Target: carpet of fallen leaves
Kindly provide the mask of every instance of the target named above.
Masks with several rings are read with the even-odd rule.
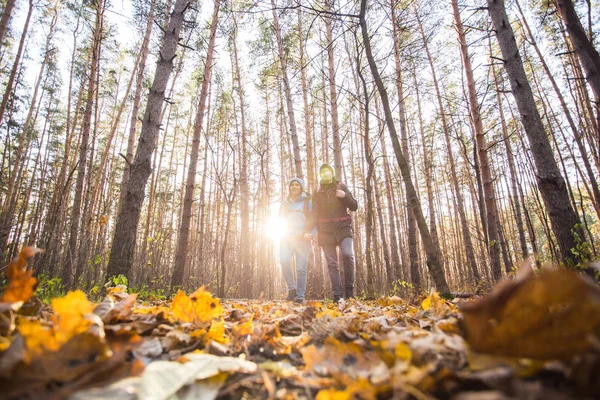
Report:
[[[338,304],[311,300],[304,304],[267,300],[220,301],[202,287],[189,296],[180,291],[169,301],[141,302],[123,286],[108,289],[104,301],[91,303],[82,291],[74,291],[45,305],[34,296],[36,280],[27,269],[27,261],[36,251],[28,247],[6,268],[10,283],[0,299],[0,398],[101,399],[273,399],[277,398],[338,399],[571,399],[600,398],[600,290],[596,284],[569,270],[548,268],[537,271],[524,267],[516,277],[499,283],[489,295],[468,301],[443,299],[435,292],[412,303],[397,297],[383,297],[375,301],[347,300]]]

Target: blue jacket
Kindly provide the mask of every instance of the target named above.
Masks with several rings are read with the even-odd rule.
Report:
[[[312,209],[312,201],[310,200],[310,196],[303,192],[295,201],[288,198],[281,204],[279,212],[280,216],[285,219],[287,228],[286,235],[288,237],[301,237],[306,231],[306,222],[307,218],[306,211],[309,216]],[[305,212],[305,200],[307,203]]]

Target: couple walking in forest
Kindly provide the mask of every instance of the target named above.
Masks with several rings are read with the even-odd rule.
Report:
[[[306,290],[306,282],[308,261],[311,249],[311,241],[316,231],[318,243],[322,248],[326,259],[335,303],[344,298],[354,298],[354,257],[351,218],[347,210],[356,211],[358,207],[357,202],[345,184],[338,180],[332,167],[324,163],[319,170],[320,180],[317,190],[311,198],[307,192],[302,179],[296,178],[291,180],[288,189],[288,195],[281,205],[279,215],[286,220],[287,230],[280,242],[280,260],[282,272],[288,288],[287,300],[303,303]],[[344,285],[341,279],[336,247],[340,248],[344,272]],[[295,254],[296,281],[292,269],[292,258]]]

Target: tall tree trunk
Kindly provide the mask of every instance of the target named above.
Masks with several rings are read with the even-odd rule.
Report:
[[[409,152],[407,128],[405,107],[404,88],[401,65],[399,44],[400,40],[396,18],[395,0],[390,0],[392,24],[392,31],[394,47],[395,68],[396,80],[396,85],[398,93],[399,125],[402,143],[402,150],[405,156],[409,158]],[[411,275],[418,275],[419,265],[418,261],[419,257],[417,245],[417,230],[415,217],[407,201],[406,207],[407,223],[407,233]]]
[[[0,104],[0,124],[2,123],[4,115],[12,89],[14,81],[19,65],[21,57],[28,31],[30,21],[33,9],[33,0],[29,0],[29,6],[27,15],[25,23],[22,32],[18,48],[9,77],[2,100]],[[0,38],[0,43],[2,42]]]
[[[72,282],[71,278],[73,265],[77,265],[77,256],[79,233],[83,199],[84,183],[86,172],[88,153],[89,136],[91,128],[93,110],[97,84],[96,80],[99,67],[100,57],[100,52],[103,32],[104,0],[100,0],[95,3],[96,8],[96,12],[92,42],[90,64],[90,70],[86,102],[83,120],[79,153],[78,169],[76,179],[75,194],[72,209],[72,213],[67,258],[65,265],[65,275],[66,280],[65,285],[70,288]]]
[[[465,73],[467,80],[470,114],[476,137],[477,150],[485,199],[487,228],[489,242],[488,247],[492,271],[494,279],[499,280],[502,276],[500,257],[500,246],[498,232],[498,217],[496,211],[496,204],[486,141],[484,135],[483,127],[480,110],[480,105],[477,96],[475,81],[470,57],[467,46],[467,42],[461,18],[457,0],[452,0],[452,5],[454,16],[455,24],[458,35]]]
[[[0,19],[0,46],[3,45],[4,38],[9,22],[13,10],[15,5],[16,0],[7,0],[4,8],[2,11],[2,16]]]
[[[34,125],[39,109],[36,105],[38,102],[38,93],[43,81],[46,67],[51,53],[50,48],[51,41],[54,35],[58,13],[55,13],[51,22],[48,34],[47,33],[44,51],[44,57],[39,70],[33,93],[30,107],[24,122],[22,130],[19,136],[16,152],[13,163],[13,168],[10,169],[6,193],[0,214],[0,259],[4,256],[16,206],[16,194],[19,192],[15,188],[18,181],[20,179],[22,168],[24,164],[24,155],[28,152],[30,130]]]
[[[342,180],[342,159],[340,134],[337,99],[337,92],[335,74],[335,60],[332,20],[329,16],[324,18],[326,29],[326,40],[328,60],[328,79],[330,98],[331,115],[334,164],[335,174],[338,179]],[[327,11],[332,12],[333,0],[325,0],[325,7]]]
[[[360,17],[360,25],[367,58],[368,62],[382,101],[386,122],[397,160],[406,188],[409,203],[416,217],[427,259],[428,268],[434,283],[438,291],[442,293],[449,293],[450,291],[446,281],[443,268],[442,263],[438,256],[440,252],[433,242],[424,217],[410,173],[407,161],[402,151],[394,123],[387,93],[373,57],[366,22],[366,0],[361,0]]]
[[[366,185],[366,198],[367,198],[365,222],[365,230],[366,234],[365,241],[366,246],[365,253],[367,276],[367,286],[366,290],[368,297],[374,294],[374,280],[371,245],[373,233],[373,212],[374,208],[373,199],[373,190],[372,183],[374,168],[374,163],[372,157],[372,151],[369,136],[369,132],[370,128],[369,121],[370,112],[369,107],[369,94],[365,79],[362,73],[360,59],[358,56],[355,61],[358,75],[362,84],[362,90],[364,98],[364,110],[360,110],[364,122],[363,129],[364,153],[367,164],[367,173],[365,181]]]
[[[596,108],[596,112],[600,112],[600,55],[590,39],[587,36],[576,13],[574,5],[571,0],[555,0],[555,5],[561,16],[566,27],[577,54],[586,73],[586,79],[590,85],[595,96]]]
[[[429,226],[432,238],[438,249],[440,245],[439,241],[434,200],[433,192],[432,175],[433,170],[432,159],[434,155],[430,155],[427,146],[427,142],[423,123],[421,102],[419,86],[417,79],[416,66],[414,61],[412,65],[417,107],[417,115],[419,123],[419,129],[421,136],[423,155],[423,164],[427,193],[429,212]],[[430,147],[433,152],[433,142]],[[387,164],[387,159],[386,157],[384,163]],[[443,257],[440,253],[440,258],[443,259]],[[432,133],[432,143],[434,136]]]
[[[519,242],[521,249],[521,255],[523,259],[527,258],[529,253],[526,241],[523,225],[523,220],[521,208],[521,203],[519,199],[519,194],[517,190],[517,174],[515,166],[514,156],[504,114],[502,100],[500,96],[500,88],[498,78],[494,64],[492,63],[491,67],[496,93],[496,97],[503,136],[503,140],[506,152],[509,169],[512,194],[512,202],[514,206],[515,221],[516,221],[519,238]],[[488,44],[491,56],[491,39]]]
[[[503,60],[510,82],[512,91],[521,116],[521,120],[529,141],[536,168],[536,179],[546,207],[550,217],[551,226],[559,247],[561,260],[568,265],[577,265],[578,259],[571,251],[577,244],[574,237],[573,232],[577,233],[583,238],[583,231],[579,227],[579,221],[570,202],[563,178],[559,171],[530,86],[527,79],[511,25],[506,14],[503,0],[488,0],[488,9],[503,56]]]
[[[554,77],[549,68],[532,34],[526,19],[518,1],[515,2],[519,11],[523,25],[528,36],[528,39],[532,45],[557,96],[570,127],[579,150],[581,154],[581,158],[587,172],[593,194],[592,202],[593,202],[598,218],[600,218],[600,190],[596,178],[596,174],[592,169],[585,145],[582,137],[563,96]]]
[[[310,112],[308,100],[308,89],[304,51],[304,44],[302,38],[303,33],[302,26],[302,14],[300,8],[298,8],[299,59],[300,67],[303,100],[304,114],[304,121],[306,141],[307,173],[307,187],[309,192],[315,188],[316,171],[315,158],[313,150],[313,133],[311,129],[310,118]]]
[[[191,4],[189,0],[177,0],[161,45],[157,67],[151,89],[142,125],[142,130],[134,160],[130,169],[130,179],[126,188],[121,189],[127,191],[116,221],[115,230],[107,272],[108,277],[121,274],[128,275],[133,271],[133,266],[138,224],[145,193],[146,184],[151,173],[151,157],[156,145],[156,140],[160,127],[159,122],[161,110],[164,102],[166,87],[173,68],[173,62],[176,56],[177,45],[185,13]]]
[[[124,168],[121,187],[118,210],[121,206],[126,193],[125,189],[128,185],[130,173],[130,166],[133,161],[133,155],[135,143],[135,137],[144,79],[144,75],[150,40],[155,17],[156,0],[151,0],[150,9],[147,20],[146,29],[140,50],[140,59],[137,68],[137,73],[135,91],[130,120],[126,154],[125,157],[126,162]]]
[[[199,145],[203,124],[209,85],[211,77],[212,67],[219,13],[220,4],[220,0],[215,0],[211,23],[209,44],[208,47],[199,102],[194,127],[192,145],[185,190],[181,225],[179,231],[177,249],[171,282],[171,287],[181,286],[183,282],[187,257],[190,226],[192,215],[192,208],[199,151]]]
[[[233,45],[234,71],[235,80],[239,99],[239,105],[241,121],[241,132],[240,171],[239,181],[240,185],[240,221],[241,225],[240,240],[241,262],[242,271],[245,282],[253,282],[255,278],[253,273],[251,260],[250,247],[252,242],[250,235],[249,206],[250,199],[248,177],[248,135],[244,101],[245,101],[240,69],[237,45],[237,22],[234,16]],[[253,285],[246,284],[243,289],[245,298],[253,298]]]
[[[429,47],[419,16],[417,14],[417,19],[419,26],[419,30],[423,41],[433,78],[441,121],[445,139],[452,182],[456,196],[457,207],[461,225],[461,229],[468,263],[471,271],[475,279],[480,279],[480,276],[476,261],[470,232],[465,210],[463,199],[459,185],[455,163],[450,140],[450,131],[446,117],[445,110],[442,101],[443,97],[440,88]]]
[[[293,147],[293,153],[296,177],[304,179],[302,167],[302,161],[300,153],[300,149],[293,105],[290,83],[288,78],[286,57],[279,25],[275,0],[270,0],[273,8],[273,23],[277,41],[279,62],[280,62],[281,74],[284,87],[285,97]]]

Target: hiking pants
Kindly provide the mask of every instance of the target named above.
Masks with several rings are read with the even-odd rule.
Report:
[[[334,299],[354,297],[354,287],[355,265],[353,246],[353,239],[350,237],[345,237],[339,244],[344,271],[344,291],[342,291],[342,284],[340,276],[340,271],[336,249],[337,245],[329,245],[321,246],[326,259],[330,277]]]
[[[287,285],[288,291],[296,289],[298,300],[303,300],[306,292],[306,282],[308,258],[311,248],[311,241],[303,238],[287,238],[280,241],[280,259],[281,269]],[[297,281],[294,280],[294,275],[291,264],[293,254],[295,254],[296,278]]]

